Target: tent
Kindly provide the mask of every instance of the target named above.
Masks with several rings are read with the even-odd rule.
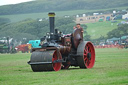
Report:
[[[121,39],[127,39],[128,37],[128,36],[122,36]]]
[[[120,38],[116,38],[114,37],[110,39],[107,40],[111,41],[115,41],[120,40]]]

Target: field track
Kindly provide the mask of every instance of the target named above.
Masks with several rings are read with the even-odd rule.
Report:
[[[104,49],[96,49],[96,59],[95,66],[91,69],[79,69],[79,67],[71,67],[70,69],[66,70],[61,70],[57,72],[51,71],[53,72],[32,72],[31,68],[30,67],[27,63],[28,60],[29,62],[30,56],[31,54],[26,53],[22,54],[23,53],[9,54],[0,54],[0,85],[128,85],[128,49],[106,48]]]

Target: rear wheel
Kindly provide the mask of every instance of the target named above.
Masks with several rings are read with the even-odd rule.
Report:
[[[94,47],[92,43],[88,41],[82,41],[79,45],[77,51],[77,55],[79,55],[79,57],[77,57],[77,61],[79,66],[81,67],[79,68],[92,68],[94,66],[95,60],[95,52]]]

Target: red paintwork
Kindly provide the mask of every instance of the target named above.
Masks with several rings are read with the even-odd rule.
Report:
[[[84,49],[84,54],[83,58],[84,56],[84,61],[86,68],[92,68],[94,66],[95,60],[95,49],[93,48],[93,44],[91,42],[87,42],[87,44],[85,46],[86,49]],[[88,52],[89,53],[91,53],[91,58],[90,61],[87,57]]]
[[[52,62],[54,62],[56,60],[60,59],[61,61],[62,57],[61,55],[60,52],[58,52],[59,58],[57,56],[57,51],[55,51],[53,55]],[[59,71],[61,68],[61,64],[63,63],[53,63],[53,68],[55,71]]]
[[[21,44],[23,45],[19,45],[14,48],[17,48],[17,51],[22,51],[22,53],[28,52],[29,48],[27,47],[32,44]]]

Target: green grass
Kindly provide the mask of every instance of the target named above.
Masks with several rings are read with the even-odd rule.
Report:
[[[43,12],[45,13],[35,13],[21,14],[7,15],[0,15],[0,17],[9,18],[12,22],[16,22],[29,18],[35,19],[40,18],[48,18],[48,14],[47,16],[48,12]],[[67,15],[71,16],[79,14],[81,14],[89,12],[105,11],[107,10],[118,9],[118,10],[127,9],[128,7],[127,5],[126,7],[122,7],[114,8],[104,9],[92,10],[88,10],[84,9],[78,10],[64,11],[55,11],[57,17],[61,17]]]
[[[86,85],[127,85],[128,83],[128,49],[120,49],[114,48],[116,49],[105,48],[107,49],[96,49],[96,61],[94,67],[91,69],[80,69],[77,67],[71,67],[70,69],[66,70],[61,70],[57,72],[51,71],[53,72],[32,72],[31,68],[30,67],[27,63],[28,60],[29,62],[30,56],[32,54],[24,54],[20,53],[16,54],[0,54],[0,85]]]
[[[112,30],[116,28],[117,28],[117,24],[119,21],[116,23],[111,23],[111,21],[106,21],[102,22],[91,23],[85,24],[88,26],[87,31],[87,32],[91,37],[91,39],[95,39],[101,37],[102,36],[107,37],[107,33]]]

